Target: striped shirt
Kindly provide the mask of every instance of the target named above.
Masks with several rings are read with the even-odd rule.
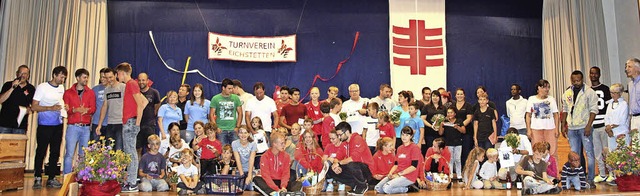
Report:
[[[561,181],[563,185],[569,183],[567,180],[568,177],[577,176],[575,175],[579,176],[581,188],[582,190],[586,190],[587,183],[586,180],[585,171],[583,167],[583,166],[576,167],[572,167],[570,162],[566,162],[568,163],[565,163],[561,172]]]

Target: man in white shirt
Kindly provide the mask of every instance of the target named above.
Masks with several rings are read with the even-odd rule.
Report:
[[[261,120],[264,130],[267,134],[268,139],[274,125],[272,119],[279,119],[275,102],[273,99],[265,95],[265,88],[263,82],[258,82],[253,85],[255,97],[249,100],[246,107],[245,112],[245,121],[248,122],[248,130],[255,134],[257,130],[253,130],[251,123],[251,119],[258,116]]]
[[[510,92],[512,97],[506,101],[507,115],[510,120],[510,127],[516,128],[518,130],[518,134],[522,135],[526,135],[527,132],[526,127],[525,118],[527,102],[527,99],[521,96],[521,87],[517,84],[512,84]]]
[[[360,97],[360,90],[358,84],[351,84],[349,87],[349,91],[350,99],[346,101],[342,104],[342,108],[341,112],[345,112],[348,117],[346,121],[350,124],[354,133],[362,134],[364,121],[363,117],[366,113],[366,104],[370,101],[366,98]]]
[[[396,100],[391,99],[392,91],[392,89],[389,84],[380,84],[379,96],[373,98],[369,101],[378,103],[379,107],[378,111],[382,111],[389,112],[398,104],[394,101]]]
[[[244,114],[244,113],[246,110],[247,104],[254,96],[249,93],[246,93],[243,88],[242,84],[240,80],[234,79],[233,81],[232,79],[233,85],[233,94],[234,94],[238,95],[242,104],[242,107],[244,111],[240,111]],[[245,118],[243,118],[241,124],[242,125],[247,125],[247,127],[250,127],[250,121],[245,121]]]

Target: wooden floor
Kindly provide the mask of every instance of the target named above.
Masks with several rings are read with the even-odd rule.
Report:
[[[491,195],[509,195],[513,196],[520,195],[520,190],[463,190],[460,185],[456,183],[453,185],[452,189],[444,191],[432,191],[422,190],[418,193],[402,194],[400,195],[424,195],[428,194],[429,196],[448,195],[468,195],[472,196]],[[33,182],[33,175],[30,173],[25,175],[25,188],[21,190],[9,190],[1,192],[0,195],[4,196],[51,195],[57,195],[59,189],[50,189],[44,188],[40,190],[35,190],[31,189]],[[617,188],[600,183],[598,184],[596,189],[579,192],[573,191],[563,191],[560,195],[640,195],[640,192],[618,192]],[[567,140],[561,136],[558,142],[559,145],[558,150],[558,163],[560,168],[564,162],[566,162],[567,157],[566,156],[569,151],[569,146]],[[121,195],[159,196],[172,195],[178,195],[174,192],[156,192],[144,193],[140,192],[138,193],[122,193]],[[338,193],[337,191],[333,193],[324,193],[320,195],[348,195],[344,192]],[[256,192],[250,191],[246,191],[243,195],[258,195]],[[375,195],[375,191],[369,190],[366,195]]]

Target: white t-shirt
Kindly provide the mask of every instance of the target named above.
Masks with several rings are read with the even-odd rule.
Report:
[[[273,99],[265,95],[263,99],[259,100],[254,97],[250,99],[246,105],[246,109],[244,105],[243,107],[244,111],[251,111],[251,119],[257,116],[261,119],[263,126],[264,131],[271,132],[272,128],[272,113],[276,111],[277,109],[276,105]]]
[[[249,93],[245,93],[240,96],[239,97],[240,100],[242,104],[242,110],[244,111],[241,111],[243,115],[246,110],[247,106],[247,104],[254,96]],[[243,116],[241,125],[247,125],[245,121],[245,119]]]
[[[515,100],[512,98],[506,101],[507,115],[510,119],[510,127],[513,127],[517,129],[525,129],[526,127],[525,117],[527,105],[527,99],[521,96],[519,100]]]
[[[366,137],[365,139],[368,146],[376,146],[377,142],[380,137],[380,132],[378,128],[377,130],[378,119],[376,119],[369,117],[365,117],[365,122],[367,124],[363,127],[367,128],[367,132]]]
[[[519,135],[520,139],[520,145],[516,148],[519,150],[526,150],[530,153],[528,154],[533,154],[532,147],[532,146],[527,136],[525,135]],[[514,159],[513,159],[516,164],[520,161],[523,155],[514,153],[513,156]],[[504,147],[508,147],[506,140],[503,140],[500,146],[501,148]]]
[[[398,105],[395,100],[394,100],[390,98],[382,99],[378,96],[375,97],[370,99],[370,102],[376,102],[379,106],[379,107],[378,111],[382,111],[389,112],[396,106]]]
[[[534,95],[529,98],[527,102],[526,112],[531,113],[531,124],[529,128],[539,130],[548,130],[556,128],[555,122],[553,117],[553,113],[559,113],[558,109],[557,104],[554,98],[550,96],[543,100],[539,99]]]
[[[52,106],[57,105],[64,106],[63,95],[65,90],[63,85],[53,86],[47,82],[37,85],[33,100],[39,101],[39,106]],[[43,111],[38,113],[38,123],[41,125],[57,125],[62,124],[62,117],[67,117],[66,111],[64,107],[59,111]]]
[[[364,119],[362,115],[357,111],[364,108],[362,106],[370,101],[366,98],[362,98],[362,96],[358,101],[348,100],[343,103],[341,112],[345,112],[348,116],[346,121],[351,125],[352,134],[353,133],[363,134],[362,133],[364,123]],[[336,121],[336,126],[340,121]]]
[[[176,172],[179,175],[177,176],[183,175],[186,177],[190,177],[194,176],[199,175],[199,173],[197,167],[192,164],[191,164],[189,168],[187,168],[183,165],[178,166]],[[181,178],[178,178],[178,182],[182,182]]]

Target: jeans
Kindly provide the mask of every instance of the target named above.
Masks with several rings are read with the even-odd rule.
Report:
[[[132,186],[137,184],[138,164],[139,161],[138,156],[136,149],[137,135],[140,131],[140,127],[136,125],[136,118],[130,118],[123,126],[122,132],[123,142],[123,151],[131,156],[131,161],[127,167],[127,175],[128,173],[127,182]]]
[[[603,153],[605,149],[608,149],[608,136],[606,132],[604,131],[604,127],[600,127],[602,128],[594,128],[593,131],[593,148],[595,159],[597,163],[597,166],[599,173],[600,176],[606,176],[604,158]]]
[[[12,128],[4,127],[0,127],[0,134],[25,134],[25,129]]]
[[[92,124],[91,127],[90,137],[90,141],[98,141],[100,138],[100,136],[104,136],[105,134],[105,130],[107,130],[106,125],[102,126],[101,130],[102,130],[103,133],[101,135],[97,135],[96,131],[97,125],[98,124]]]
[[[139,186],[139,190],[142,192],[148,192],[153,191],[154,187],[155,189],[155,190],[159,192],[168,191],[169,189],[169,187],[167,183],[164,179],[152,179],[142,178]]]
[[[581,188],[580,177],[577,175],[573,176],[567,176],[566,181],[565,189],[570,189],[572,185],[578,192]]]
[[[614,135],[613,137],[608,137],[608,143],[609,151],[611,152],[615,150],[618,147],[617,140],[618,135]],[[629,135],[628,134],[624,134],[625,140],[625,145],[628,146],[630,145],[631,139]]]
[[[449,163],[450,173],[453,174],[454,165],[455,167],[455,173],[456,173],[458,177],[462,178],[462,173],[463,173],[461,169],[462,168],[461,164],[461,160],[462,146],[460,145],[456,146],[447,146],[447,147],[451,153],[451,159]]]
[[[60,155],[60,148],[62,139],[63,131],[63,125],[52,126],[38,125],[37,129],[36,138],[37,145],[36,148],[36,152],[34,160],[34,177],[41,177],[43,170],[44,159],[48,148],[49,150],[49,167],[47,170],[49,179],[53,179],[59,171],[57,167],[57,163]]]
[[[376,184],[374,189],[375,189],[377,193],[386,194],[406,193],[408,190],[408,186],[414,183],[403,176],[398,177],[393,179],[389,179],[388,177],[383,178],[377,185]]]
[[[221,143],[222,147],[223,146],[227,144],[231,145],[232,142],[238,139],[238,137],[237,133],[233,130],[224,130],[217,134],[217,138]]]
[[[588,163],[587,166],[587,182],[592,182],[594,178],[595,170],[595,158],[593,149],[592,135],[586,137],[584,134],[584,129],[579,129],[575,130],[569,130],[568,135],[571,151],[576,152],[581,156],[584,156],[581,150],[583,144],[584,146],[584,150],[587,156]]]
[[[69,124],[71,125],[68,125],[65,137],[65,149],[64,160],[63,173],[66,174],[71,173],[73,164],[73,157],[75,153],[76,147],[78,145],[78,153],[79,157],[83,157],[84,153],[82,148],[87,146],[89,140],[90,134],[90,126],[78,126]]]
[[[107,139],[108,138],[112,138],[115,142],[114,150],[122,150],[123,148],[123,125],[121,124],[110,124],[106,127],[105,131],[101,131]]]

